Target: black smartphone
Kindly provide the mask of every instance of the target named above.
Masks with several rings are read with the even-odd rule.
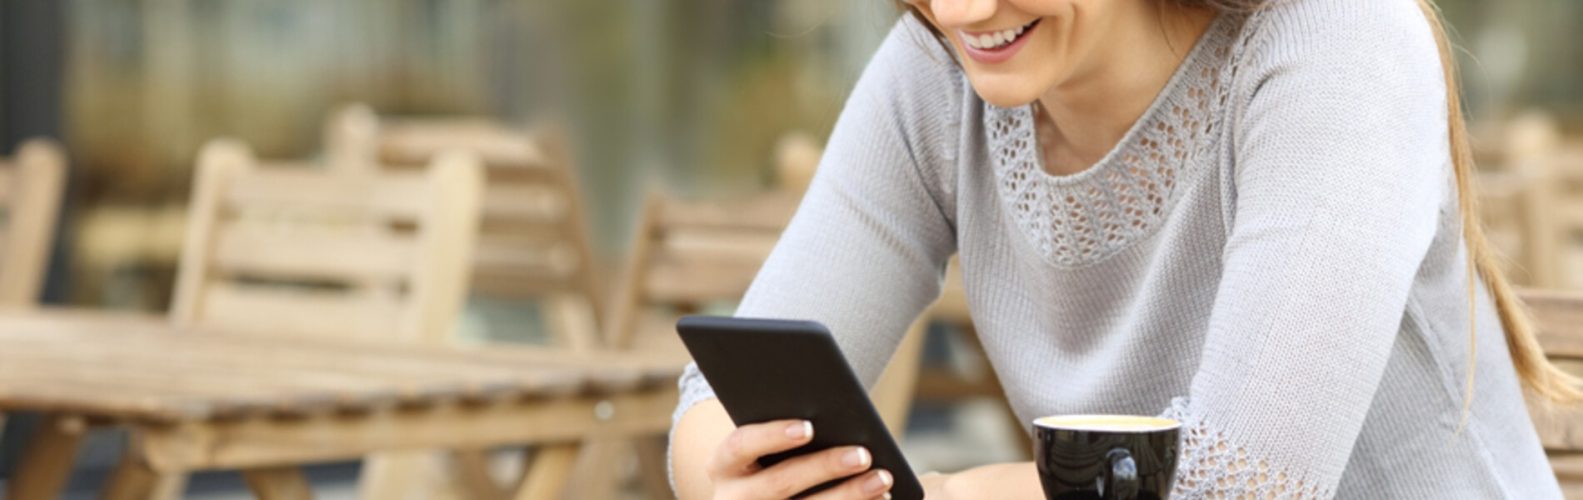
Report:
[[[676,325],[681,338],[726,411],[737,426],[783,419],[805,419],[811,421],[815,430],[811,442],[799,448],[760,458],[760,465],[767,467],[788,458],[837,446],[861,445],[871,452],[874,467],[883,469],[893,474],[892,498],[900,500],[920,500],[924,497],[921,486],[829,331],[818,322],[701,316],[683,317]],[[805,491],[799,497],[815,493],[839,483],[838,479]]]

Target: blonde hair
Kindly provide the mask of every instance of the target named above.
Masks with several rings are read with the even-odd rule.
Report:
[[[1474,183],[1474,159],[1462,106],[1458,75],[1453,50],[1438,8],[1429,0],[1415,0],[1432,28],[1442,64],[1447,92],[1446,99],[1451,158],[1454,169],[1464,239],[1469,253],[1468,264],[1470,278],[1468,282],[1470,335],[1469,368],[1464,406],[1470,403],[1473,389],[1473,362],[1476,358],[1476,282],[1470,277],[1475,273],[1482,278],[1494,301],[1514,368],[1526,389],[1552,402],[1573,403],[1583,400],[1583,394],[1578,390],[1576,378],[1560,370],[1546,358],[1535,336],[1535,328],[1522,302],[1500,268],[1500,258],[1485,236],[1478,212],[1478,200]]]
[[[1494,302],[1504,333],[1512,363],[1525,389],[1551,402],[1575,403],[1583,400],[1576,378],[1559,369],[1546,358],[1535,336],[1535,328],[1524,306],[1500,268],[1500,258],[1485,236],[1478,213],[1478,201],[1474,184],[1474,160],[1462,104],[1454,53],[1439,10],[1431,0],[1415,0],[1430,25],[1438,50],[1444,73],[1450,149],[1464,238],[1468,253],[1469,369],[1465,387],[1464,416],[1472,400],[1476,362],[1477,310],[1477,282],[1471,277],[1476,275],[1482,278]],[[1182,6],[1209,8],[1221,11],[1249,12],[1264,8],[1272,0],[1171,0]],[[931,30],[936,30],[912,4],[897,0],[898,7],[909,11]]]

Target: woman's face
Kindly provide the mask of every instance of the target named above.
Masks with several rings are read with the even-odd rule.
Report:
[[[1100,37],[1110,31],[1118,10],[1131,0],[909,0],[949,41],[976,92],[987,102],[1003,107],[1019,106],[1032,102],[1050,89],[1067,81],[1085,68],[1088,56],[1098,44]]]

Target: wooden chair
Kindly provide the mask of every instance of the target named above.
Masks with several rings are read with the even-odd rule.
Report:
[[[22,143],[13,160],[0,159],[0,308],[11,309],[36,307],[47,268],[65,172],[64,156],[53,141],[36,139]],[[0,413],[0,428],[4,428],[5,416]]]
[[[365,105],[348,105],[335,112],[327,128],[326,157],[333,169],[351,172],[373,172],[423,165],[445,150],[469,151],[482,159],[486,170],[479,234],[471,265],[471,291],[476,296],[538,302],[545,315],[547,329],[560,346],[577,353],[602,348],[598,322],[604,310],[605,293],[595,263],[577,180],[562,135],[547,126],[528,134],[487,120],[443,118],[382,120]],[[364,475],[362,497],[378,500],[413,491],[473,498],[499,496],[500,489],[488,476],[490,461],[484,450],[459,450],[449,454],[453,469],[463,482],[449,485],[442,477],[416,478],[429,471],[447,468],[432,455],[421,459],[412,453],[402,471]],[[560,444],[535,450],[523,480],[564,475],[581,456],[602,455],[582,452],[576,444]],[[588,469],[610,469],[604,464],[582,466]],[[426,460],[428,465],[411,465]]]
[[[1521,293],[1538,330],[1538,338],[1548,357],[1565,370],[1576,375],[1583,374],[1583,293],[1572,291],[1544,290],[1528,290]],[[1583,408],[1575,406],[1559,407],[1540,402],[1530,402],[1529,409],[1540,438],[1567,498],[1583,498]]]
[[[37,303],[48,261],[65,174],[64,156],[57,145],[47,140],[31,140],[22,144],[13,160],[0,159],[0,308],[31,307]]]
[[[1497,147],[1490,148],[1484,155],[1494,168],[1480,173],[1479,184],[1481,210],[1490,238],[1511,258],[1509,272],[1522,284],[1536,288],[1553,289],[1583,286],[1583,223],[1583,150],[1564,146],[1556,121],[1544,114],[1526,114],[1505,125]]]
[[[580,192],[562,136],[547,126],[528,134],[490,121],[459,119],[380,120],[367,106],[351,105],[337,111],[328,127],[326,156],[333,168],[360,171],[425,165],[444,150],[461,150],[476,154],[486,167],[480,230],[472,261],[470,290],[477,296],[537,302],[543,306],[549,333],[562,345],[579,352],[599,347],[597,319],[603,315],[605,294],[595,261]]]
[[[467,263],[476,227],[481,180],[476,159],[464,154],[441,154],[426,171],[357,175],[306,169],[261,166],[244,144],[222,139],[208,144],[201,152],[171,317],[179,325],[202,325],[231,331],[285,336],[343,336],[381,342],[444,343],[465,296]],[[111,498],[176,497],[184,485],[185,474],[154,473],[139,457],[128,457],[118,470],[109,490]],[[249,477],[261,495],[277,481],[268,477]]]

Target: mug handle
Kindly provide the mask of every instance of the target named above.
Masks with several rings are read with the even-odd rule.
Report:
[[[1104,500],[1136,500],[1140,487],[1136,463],[1129,451],[1123,448],[1114,448],[1106,454],[1106,467],[1101,473],[1099,491]]]

